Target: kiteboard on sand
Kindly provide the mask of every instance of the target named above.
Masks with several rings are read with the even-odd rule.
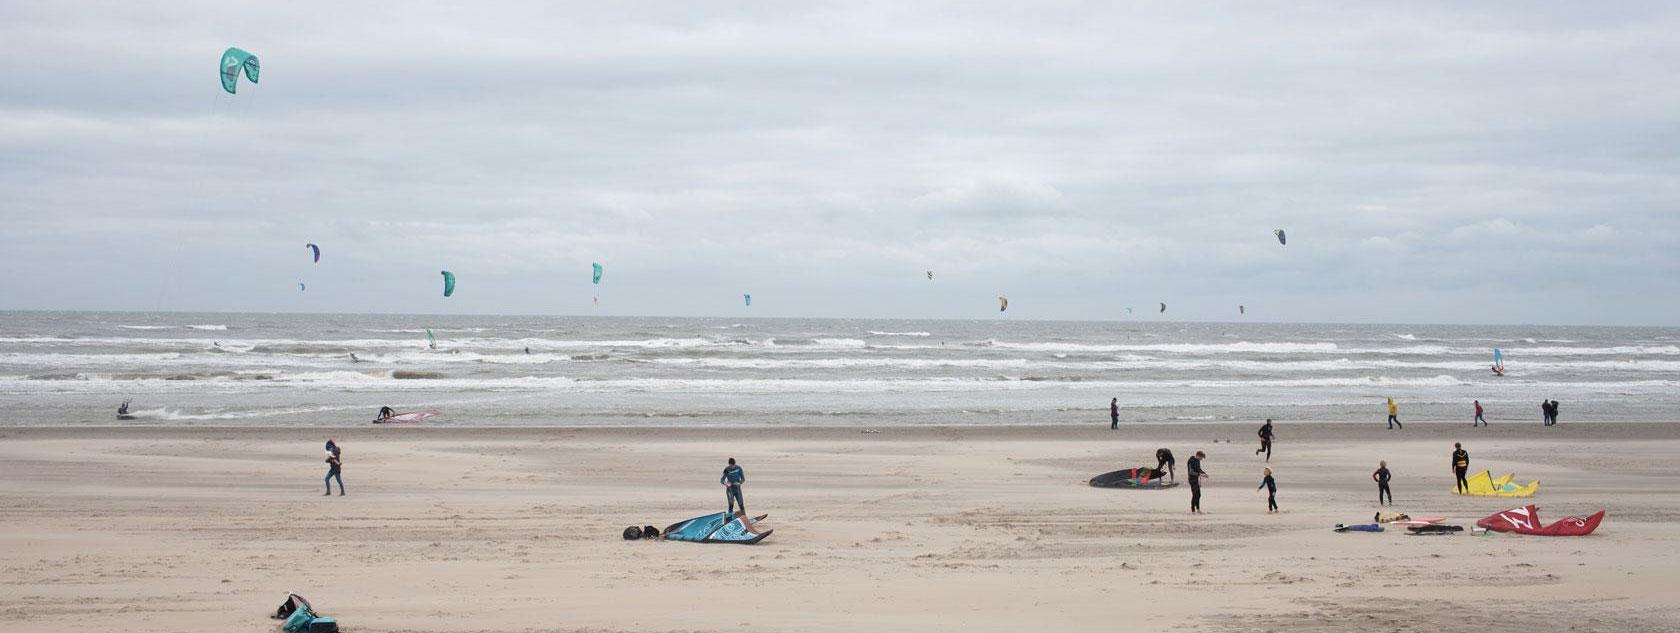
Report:
[[[1162,471],[1148,467],[1137,467],[1105,473],[1092,478],[1088,482],[1090,486],[1104,488],[1161,489],[1176,486],[1177,482],[1160,479],[1166,474]]]
[[[1425,525],[1415,525],[1406,527],[1408,535],[1442,535],[1460,532],[1464,530],[1463,526],[1442,524],[1427,524]]]
[[[384,424],[417,423],[441,414],[439,411],[431,409],[423,409],[374,419],[373,424]]]

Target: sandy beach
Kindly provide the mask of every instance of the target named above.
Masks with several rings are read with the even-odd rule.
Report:
[[[1136,425],[1123,428],[889,428],[873,434],[851,429],[455,429],[445,428],[233,429],[37,428],[0,430],[0,567],[6,571],[0,617],[10,631],[114,631],[157,626],[177,630],[272,631],[265,614],[294,590],[354,631],[829,631],[890,630],[1473,631],[1568,627],[1575,630],[1680,631],[1671,591],[1679,584],[1680,424],[1503,425],[1473,431],[1465,424],[1415,423],[1391,433],[1378,424],[1281,424],[1273,461],[1282,513],[1267,515],[1251,425]],[[1334,523],[1368,521],[1378,508],[1368,473],[1384,458],[1395,473],[1395,510],[1464,524],[1518,502],[1453,496],[1446,462],[1454,440],[1465,442],[1475,466],[1543,482],[1536,502],[1547,520],[1604,509],[1610,513],[1599,533],[1583,538],[1333,533]],[[777,532],[757,547],[622,541],[627,525],[664,525],[724,508],[717,475],[730,455],[747,469],[746,501]],[[1084,480],[1103,471],[1148,462],[1157,446],[1172,447],[1180,464],[1197,449],[1208,452],[1204,516],[1188,515],[1188,487],[1156,491],[1094,490]],[[329,436],[343,444],[348,496],[322,497],[320,445]]]

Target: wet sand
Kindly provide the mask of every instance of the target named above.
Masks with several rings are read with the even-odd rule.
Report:
[[[1380,424],[1280,424],[1273,460],[1282,513],[1267,515],[1253,425],[1133,425],[1111,433],[1103,420],[1086,428],[1007,427],[718,429],[206,428],[41,428],[0,430],[0,624],[27,631],[276,630],[265,614],[294,590],[354,631],[634,631],[977,631],[1295,631],[1680,630],[1671,594],[1680,581],[1680,424],[1502,424],[1472,431],[1466,423],[1410,423],[1399,433]],[[1536,502],[1544,519],[1609,510],[1600,532],[1584,539],[1332,533],[1333,523],[1368,521],[1378,509],[1369,475],[1381,458],[1394,470],[1395,510],[1464,524],[1522,501],[1452,496],[1447,463],[1452,441],[1464,441],[1476,470],[1542,480]],[[776,534],[754,547],[622,541],[625,525],[658,525],[724,509],[718,473],[731,455],[746,467],[746,500]],[[1089,476],[1126,466],[1151,465],[1158,446],[1168,446],[1183,464],[1197,448],[1208,453],[1203,516],[1189,515],[1187,487],[1158,491],[1100,490],[1084,485]],[[321,497],[321,444],[331,436],[343,445],[348,496]]]

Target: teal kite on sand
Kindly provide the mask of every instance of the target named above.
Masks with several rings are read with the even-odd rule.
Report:
[[[228,94],[236,94],[237,82],[242,70],[250,82],[254,84],[259,82],[260,67],[258,58],[243,50],[235,47],[227,49],[222,55],[220,67],[221,85]]]
[[[443,291],[443,297],[449,297],[453,295],[456,283],[455,275],[451,272],[446,270],[441,272],[444,284]]]

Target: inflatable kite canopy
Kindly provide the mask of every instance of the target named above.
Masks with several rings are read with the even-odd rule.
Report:
[[[1491,531],[1543,536],[1585,536],[1595,531],[1605,516],[1605,511],[1600,511],[1587,517],[1568,516],[1549,525],[1541,526],[1537,507],[1531,504],[1523,507],[1504,511],[1491,515],[1478,521],[1477,526]]]
[[[1524,497],[1532,496],[1537,492],[1539,481],[1534,481],[1524,486],[1520,486],[1513,483],[1513,475],[1509,474],[1494,479],[1489,471],[1483,471],[1466,479],[1469,488],[1467,492],[1461,493],[1455,488],[1454,493],[1472,496]]]
[[[1110,472],[1099,475],[1089,480],[1089,485],[1094,487],[1111,488],[1160,489],[1176,486],[1176,482],[1162,481],[1164,471],[1148,467],[1139,467]]]
[[[757,531],[746,517],[732,515],[728,513],[718,513],[685,520],[669,526],[664,530],[664,538],[671,540],[712,543],[756,544],[769,536],[774,530]]]

